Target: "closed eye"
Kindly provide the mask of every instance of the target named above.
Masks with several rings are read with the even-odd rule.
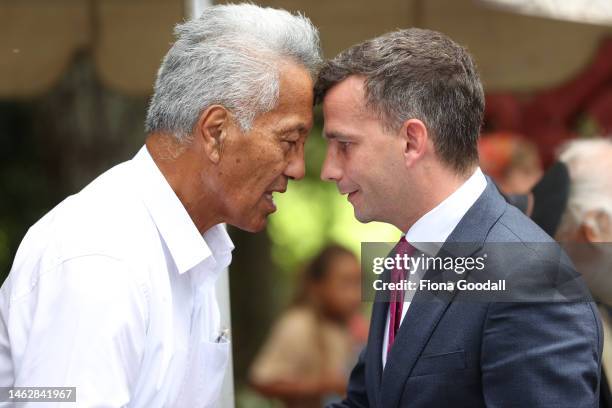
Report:
[[[338,141],[340,148],[341,151],[347,151],[351,144],[351,142],[342,141]]]
[[[290,151],[295,149],[297,145],[297,141],[295,140],[288,140],[286,139],[281,141],[282,145],[283,143],[283,149],[286,151]]]

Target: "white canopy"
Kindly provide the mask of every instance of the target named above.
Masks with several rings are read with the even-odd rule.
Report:
[[[612,1],[608,0],[480,0],[492,6],[527,15],[535,16],[567,21],[591,24],[612,25]]]

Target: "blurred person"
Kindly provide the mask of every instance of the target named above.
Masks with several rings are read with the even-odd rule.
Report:
[[[543,176],[527,194],[522,194],[504,195],[507,201],[518,208],[529,217],[550,236],[554,237],[558,228],[563,214],[566,208],[569,194],[570,181],[567,166],[562,161],[557,161],[545,172]]]
[[[559,154],[558,160],[567,166],[570,180],[568,200],[561,219],[556,236],[560,241],[587,242],[612,242],[612,176],[612,141],[608,138],[576,140],[569,142],[563,146]]]
[[[558,159],[568,167],[570,181],[567,205],[561,208],[562,216],[555,236],[557,240],[564,242],[567,250],[578,270],[583,274],[590,289],[598,303],[598,308],[602,319],[604,331],[604,344],[602,364],[607,384],[602,384],[602,406],[612,407],[612,400],[610,396],[612,365],[612,177],[612,140],[604,138],[577,140],[569,142],[563,146]]]
[[[612,369],[612,333],[610,312],[612,305],[612,258],[607,243],[612,242],[612,233],[610,226],[612,195],[612,184],[608,176],[612,171],[612,142],[608,139],[573,140],[562,146],[557,162],[547,170],[543,177],[528,194],[506,197],[509,201],[529,216],[547,233],[563,243],[577,268],[585,277],[590,290],[595,294],[604,330],[604,347],[602,357],[602,367],[608,374]],[[600,394],[602,407],[612,407],[609,375],[603,375]]]
[[[289,408],[306,407],[322,407],[323,401],[346,394],[346,378],[356,360],[355,348],[364,344],[367,331],[360,312],[361,298],[361,279],[360,264],[353,253],[338,245],[331,245],[324,248],[307,266],[303,272],[296,296],[290,308],[279,318],[251,368],[250,379],[253,386],[265,396],[281,399]]]
[[[542,167],[536,145],[517,134],[506,132],[497,132],[483,135],[478,141],[479,163],[482,171],[491,177],[502,192],[506,194],[526,194],[542,176]]]
[[[394,250],[406,253],[425,252],[420,243],[439,242],[456,257],[481,257],[484,245],[498,242],[513,244],[520,262],[506,263],[485,271],[493,277],[520,274],[522,265],[546,276],[556,273],[559,251],[549,254],[532,250],[531,243],[546,243],[558,249],[553,240],[515,207],[508,205],[490,180],[486,179],[478,165],[477,143],[484,109],[484,95],[475,65],[466,50],[439,32],[414,28],[392,32],[351,47],[323,65],[315,87],[315,99],[323,103],[324,133],[328,143],[321,179],[336,182],[340,194],[347,194],[356,218],[362,222],[380,221],[394,225],[404,233]],[[442,297],[426,291],[416,291],[413,302],[404,300],[400,296],[386,301],[379,292],[373,306],[368,342],[350,376],[346,400],[330,407],[562,407],[594,407],[598,402],[602,330],[592,302],[471,302],[455,291]],[[435,279],[435,271],[427,271],[423,279]]]
[[[0,386],[75,386],[78,407],[216,407],[227,364],[229,344],[220,319],[214,284],[217,277],[230,263],[233,244],[222,223],[226,223],[251,232],[265,228],[267,216],[275,210],[272,194],[286,191],[288,180],[304,177],[304,142],[312,125],[313,79],[320,61],[318,33],[307,18],[284,11],[247,4],[208,7],[200,18],[175,26],[177,38],[161,64],[146,119],[146,143],[134,158],[107,171],[78,193],[64,200],[29,229],[19,248],[11,270],[0,291]]]

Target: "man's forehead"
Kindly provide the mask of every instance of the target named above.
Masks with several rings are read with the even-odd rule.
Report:
[[[349,121],[378,120],[377,116],[367,105],[365,93],[365,77],[353,75],[335,85],[327,92],[323,101],[323,107],[324,119],[326,123],[332,122],[336,120]]]
[[[324,99],[324,103],[327,102],[335,103],[339,101],[345,102],[349,102],[356,105],[365,105],[365,79],[363,76],[351,75],[333,86],[327,91]]]

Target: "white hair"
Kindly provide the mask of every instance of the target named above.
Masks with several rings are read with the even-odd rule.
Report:
[[[147,132],[163,132],[172,134],[179,140],[188,140],[198,118],[202,111],[214,104],[222,105],[232,113],[243,131],[248,131],[257,115],[274,109],[279,99],[279,69],[281,62],[290,61],[304,66],[314,78],[321,61],[318,31],[307,18],[300,14],[294,15],[284,10],[260,7],[252,4],[229,4],[208,7],[199,18],[177,25],[174,32],[177,39],[166,55],[158,72],[154,91],[147,114],[145,128]]]
[[[612,168],[612,140],[608,138],[573,140],[562,146],[559,156],[559,161],[563,162],[568,168],[570,179],[570,185],[568,201],[560,226],[560,230],[564,230],[576,228],[586,221],[585,215],[590,212],[603,212],[612,220]],[[592,227],[599,230],[599,225],[595,225],[595,220],[591,218]]]

